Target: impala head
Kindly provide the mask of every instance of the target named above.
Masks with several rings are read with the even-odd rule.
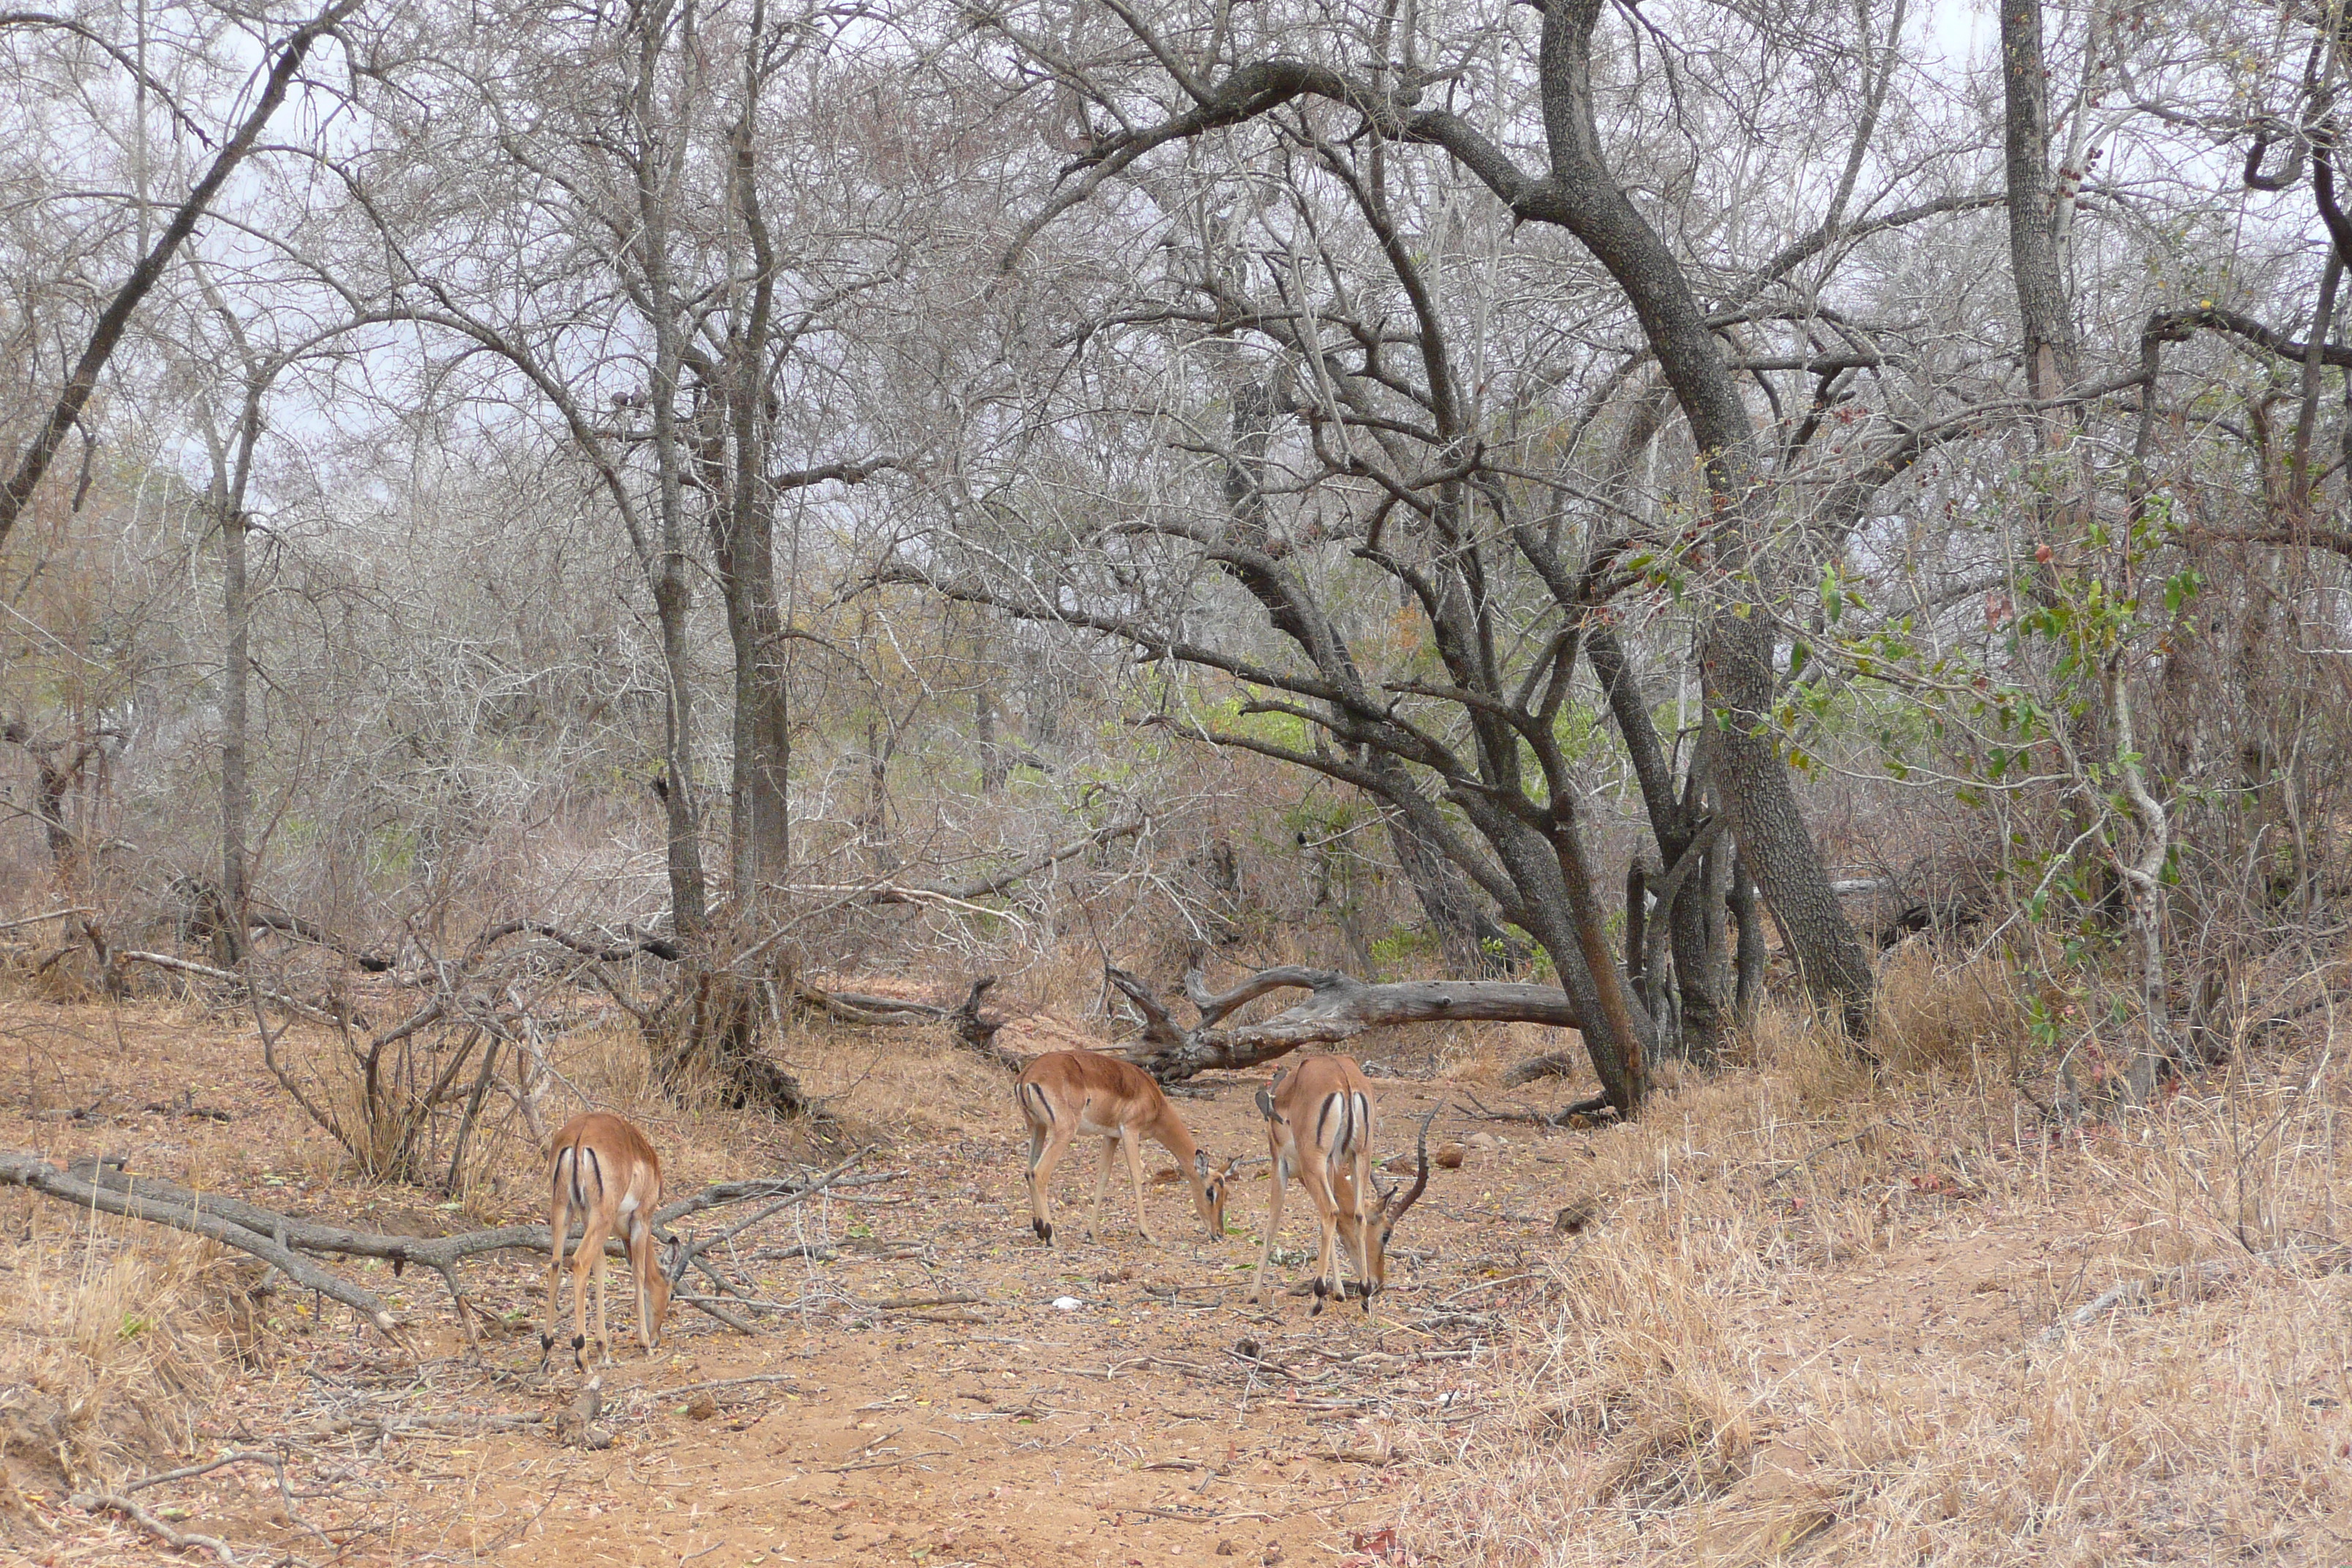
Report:
[[[647,1288],[646,1313],[655,1342],[659,1342],[667,1311],[675,1289],[681,1280],[693,1257],[691,1231],[681,1230],[662,1246],[656,1268]]]
[[[1417,1141],[1417,1173],[1414,1182],[1400,1194],[1393,1187],[1382,1193],[1374,1184],[1379,1204],[1365,1222],[1365,1258],[1368,1279],[1362,1282],[1349,1281],[1346,1288],[1349,1294],[1359,1295],[1367,1314],[1370,1310],[1370,1298],[1384,1289],[1386,1248],[1396,1226],[1426,1189],[1430,1169],[1427,1144],[1428,1131],[1445,1102],[1441,1100],[1422,1121]],[[1315,1308],[1318,1312],[1323,1303],[1319,1290]]]
[[[1204,1152],[1196,1150],[1193,1163],[1201,1197],[1202,1216],[1213,1237],[1223,1238],[1225,1209],[1232,1178],[1239,1159],[1230,1159],[1219,1165]]]

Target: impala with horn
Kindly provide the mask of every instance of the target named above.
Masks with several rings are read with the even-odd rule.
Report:
[[[1139,1229],[1146,1241],[1157,1245],[1143,1214],[1140,1140],[1148,1137],[1170,1151],[1192,1190],[1196,1210],[1213,1239],[1223,1239],[1226,1195],[1234,1162],[1218,1166],[1200,1148],[1152,1076],[1122,1058],[1087,1050],[1064,1050],[1040,1055],[1019,1074],[1015,1099],[1031,1140],[1025,1175],[1036,1235],[1050,1247],[1055,1228],[1047,1184],[1073,1138],[1084,1134],[1104,1139],[1088,1231],[1090,1240],[1098,1238],[1100,1211],[1115,1153],[1123,1149],[1134,1188]]]
[[[617,1234],[624,1242],[635,1289],[638,1341],[649,1357],[656,1347],[677,1277],[683,1271],[688,1250],[683,1237],[668,1244],[667,1260],[658,1258],[652,1219],[662,1199],[663,1180],[658,1155],[641,1130],[619,1115],[592,1111],[574,1118],[557,1133],[551,1164],[550,1225],[551,1250],[541,1369],[545,1370],[554,1343],[567,1236],[576,1212],[583,1228],[572,1262],[574,1333],[571,1342],[576,1367],[585,1372],[585,1290],[593,1270],[596,1300],[596,1328],[602,1365],[611,1365],[605,1295],[607,1238]]]
[[[1346,1056],[1309,1057],[1293,1071],[1282,1072],[1255,1098],[1265,1122],[1271,1163],[1270,1215],[1248,1299],[1254,1305],[1263,1301],[1263,1279],[1280,1226],[1286,1186],[1295,1175],[1316,1205],[1320,1225],[1312,1312],[1318,1315],[1330,1299],[1359,1292],[1367,1313],[1385,1280],[1386,1251],[1394,1228],[1426,1189],[1429,1173],[1427,1136],[1443,1101],[1422,1122],[1417,1148],[1418,1174],[1403,1195],[1378,1190],[1372,1173],[1373,1109],[1369,1085],[1357,1064]],[[1344,1243],[1359,1278],[1342,1288],[1339,1251]]]

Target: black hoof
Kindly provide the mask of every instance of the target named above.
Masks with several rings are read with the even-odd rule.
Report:
[[[1043,1243],[1051,1246],[1055,1228],[1051,1224],[1041,1219],[1033,1219],[1033,1229]]]
[[[587,1369],[583,1352],[585,1342],[584,1337],[575,1335],[572,1342],[575,1367],[584,1373]]]

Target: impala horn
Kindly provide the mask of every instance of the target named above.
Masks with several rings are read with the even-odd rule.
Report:
[[[1432,1124],[1446,1104],[1442,1099],[1421,1123],[1417,1142],[1418,1170],[1416,1179],[1391,1211],[1388,1207],[1394,1194],[1383,1199],[1383,1213],[1388,1224],[1391,1226],[1398,1222],[1421,1196],[1427,1186],[1430,1168],[1427,1148],[1427,1136]]]
[[[1255,1102],[1264,1119],[1270,1122],[1279,1120],[1276,1105],[1275,1098],[1288,1069],[1285,1067],[1278,1069],[1268,1085],[1260,1087],[1255,1093]]]
[[[676,1231],[662,1249],[667,1255],[662,1260],[662,1269],[674,1289],[679,1283],[700,1249],[694,1246],[692,1230],[681,1228]]]

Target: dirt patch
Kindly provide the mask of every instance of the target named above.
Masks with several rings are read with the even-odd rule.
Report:
[[[1309,1312],[1302,1297],[1260,1311],[1243,1303],[1264,1206],[1264,1165],[1242,1184],[1223,1240],[1202,1235],[1185,1188],[1154,1149],[1144,1198],[1164,1246],[1142,1244],[1121,1173],[1104,1205],[1101,1240],[1083,1237],[1093,1161],[1066,1163],[1059,1185],[1069,1239],[1049,1251],[1030,1235],[1008,1079],[926,1032],[845,1032],[797,1041],[793,1064],[899,1179],[803,1205],[733,1241],[725,1266],[764,1309],[754,1338],[677,1306],[662,1356],[639,1358],[615,1293],[616,1365],[603,1373],[595,1448],[553,1428],[583,1382],[569,1367],[537,1373],[543,1264],[512,1254],[467,1266],[467,1281],[491,1321],[481,1363],[468,1361],[437,1282],[347,1265],[415,1323],[425,1359],[413,1365],[338,1309],[276,1291],[244,1299],[257,1329],[247,1363],[211,1340],[218,1365],[175,1434],[124,1426],[76,1458],[77,1477],[162,1469],[238,1449],[284,1455],[293,1509],[270,1466],[250,1462],[157,1490],[191,1529],[307,1556],[413,1561],[429,1553],[548,1560],[583,1549],[611,1562],[1328,1562],[1393,1521],[1402,1426],[1475,1410],[1503,1301],[1549,1250],[1549,1156],[1512,1131],[1439,1178],[1398,1237],[1381,1314]],[[65,1160],[89,1154],[290,1212],[426,1233],[539,1216],[535,1172],[521,1157],[467,1205],[422,1190],[352,1187],[334,1146],[290,1113],[240,1028],[192,1009],[29,1005],[9,1012],[12,1038],[33,1041],[0,1118],[0,1143]],[[0,1197],[0,1267],[74,1282],[98,1261],[173,1247],[152,1232],[17,1193]],[[776,1172],[803,1152],[792,1127],[698,1116],[640,1099],[629,1105],[663,1151],[673,1194],[717,1177]],[[152,1551],[130,1523],[71,1510],[38,1441],[9,1449],[23,1508],[1,1524],[23,1548],[139,1554]],[[1203,1144],[1218,1153],[1263,1154],[1250,1079],[1222,1075],[1180,1103]],[[1439,1085],[1389,1083],[1381,1153],[1402,1150]],[[569,1058],[583,1083],[644,1093],[609,1042],[583,1042]],[[1295,1276],[1315,1242],[1311,1215],[1295,1195],[1282,1259]],[[222,1317],[259,1270],[215,1258],[227,1280],[205,1310]],[[21,1310],[4,1324],[16,1353],[47,1331]],[[1076,1030],[1039,1016],[1036,1044],[1074,1044]],[[32,1367],[12,1360],[8,1377],[37,1393]],[[1456,1110],[1439,1131],[1482,1131]]]
[[[833,1029],[788,1040],[789,1062],[888,1181],[805,1204],[733,1240],[721,1259],[761,1332],[744,1336],[680,1304],[660,1357],[640,1359],[616,1297],[617,1358],[583,1432],[576,1373],[537,1371],[543,1264],[510,1254],[467,1267],[488,1323],[482,1357],[467,1358],[438,1280],[349,1265],[415,1324],[424,1357],[405,1359],[336,1308],[267,1287],[255,1264],[16,1192],[0,1195],[0,1542],[41,1562],[183,1561],[124,1520],[72,1507],[68,1489],[238,1454],[236,1464],[141,1492],[164,1521],[293,1561],[887,1563],[1618,1563],[2339,1562],[2352,1505],[2352,1280],[2308,1247],[2352,1202],[2338,1143],[2345,1108],[2326,1052],[2199,1085],[2130,1125],[2052,1126],[1995,1087],[1951,1079],[1884,1082],[1799,1032],[1759,1035],[1757,1065],[1667,1084],[1641,1124],[1562,1132],[1481,1117],[1575,1098],[1566,1083],[1511,1096],[1444,1071],[1498,1051],[1465,1036],[1376,1042],[1383,1155],[1403,1152],[1423,1109],[1446,1100],[1433,1138],[1465,1145],[1396,1237],[1381,1315],[1243,1301],[1265,1206],[1264,1166],[1244,1172],[1223,1240],[1202,1235],[1184,1185],[1155,1150],[1144,1200],[1164,1246],[1142,1244],[1118,1173],[1097,1242],[1084,1237],[1092,1161],[1063,1166],[1064,1244],[1047,1250],[1030,1235],[1006,1076],[930,1030]],[[462,1195],[353,1184],[339,1149],[291,1112],[236,1021],[190,1008],[24,1003],[0,1007],[0,1146],[93,1155],[290,1212],[427,1231],[539,1217],[537,1155],[508,1132],[491,1180]],[[664,1153],[671,1189],[803,1168],[821,1152],[801,1126],[663,1103],[625,1032],[583,1030],[556,1045],[567,1083],[637,1118]],[[1213,1154],[1261,1155],[1251,1075],[1210,1075],[1178,1104]],[[2076,1332],[2042,1331],[2115,1281],[2233,1257],[2243,1260]],[[1312,1221],[1294,1194],[1283,1268],[1295,1276],[1313,1246]]]

